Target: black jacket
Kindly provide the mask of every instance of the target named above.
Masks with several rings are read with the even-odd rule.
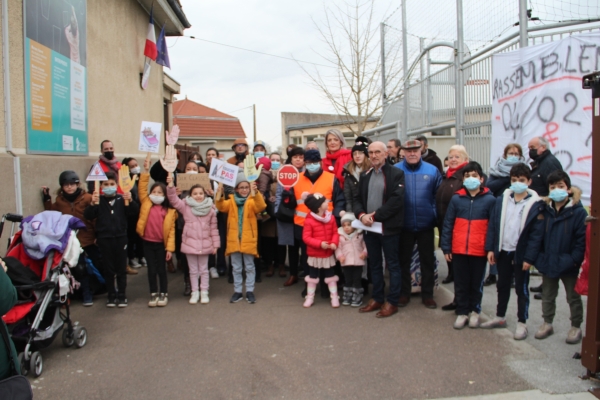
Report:
[[[561,163],[556,158],[549,150],[547,150],[541,155],[531,164],[532,168],[532,177],[531,175],[532,182],[529,188],[537,192],[539,196],[547,196],[549,193],[549,189],[547,179],[549,174],[557,170],[563,170]]]
[[[130,201],[129,206],[125,206],[124,201],[121,195],[116,195],[113,206],[105,196],[100,196],[100,205],[89,205],[84,212],[84,217],[88,220],[96,220],[95,229],[97,238],[110,238],[127,236],[127,223],[128,219],[139,214],[139,205],[134,201]]]
[[[383,224],[383,235],[393,235],[401,233],[404,220],[404,204],[405,180],[403,171],[388,164],[384,163],[381,170],[384,175],[385,187],[383,199],[383,205],[374,213],[374,220]],[[358,189],[353,206],[354,213],[357,219],[368,211],[366,210],[368,195],[368,188],[373,168],[361,174],[358,185]]]
[[[427,162],[435,166],[439,171],[442,176],[444,175],[443,163],[442,162],[435,151],[431,149],[428,149],[428,151],[427,155],[422,157],[423,161]]]
[[[344,188],[343,190],[346,203],[345,207],[345,211],[353,213],[354,207],[353,202],[358,193],[358,182],[359,182],[353,174],[349,172],[347,168],[348,164],[344,168],[343,174],[344,176]]]

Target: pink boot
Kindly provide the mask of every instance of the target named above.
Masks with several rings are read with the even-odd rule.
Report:
[[[309,277],[311,276],[307,276],[305,277],[305,281],[307,284],[307,293],[303,307],[308,308],[314,303],[315,292],[317,284],[319,283],[319,279],[317,278],[313,279]]]
[[[339,279],[337,276],[334,276],[329,278],[325,278],[325,282],[328,286],[330,292],[331,300],[331,304],[333,308],[338,308],[340,305],[338,293],[337,283]]]

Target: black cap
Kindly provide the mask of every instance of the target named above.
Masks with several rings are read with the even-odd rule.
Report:
[[[74,171],[68,170],[69,171],[64,171],[60,174],[59,178],[59,182],[60,186],[62,186],[67,183],[72,183],[79,184],[80,180],[78,176]]]

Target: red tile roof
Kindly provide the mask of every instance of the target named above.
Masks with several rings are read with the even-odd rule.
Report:
[[[214,137],[233,138],[245,138],[246,136],[241,124],[237,118],[197,103],[186,98],[186,99],[173,102],[173,123],[179,125],[181,137],[216,138]]]

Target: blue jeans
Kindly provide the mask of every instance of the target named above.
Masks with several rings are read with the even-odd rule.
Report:
[[[384,277],[382,251],[385,256],[390,278],[390,290],[386,300],[392,305],[397,307],[401,290],[401,272],[399,260],[399,251],[398,247],[399,239],[399,235],[384,235],[365,231],[364,240],[367,248],[373,288],[372,297],[377,303],[385,303],[384,284]]]
[[[253,292],[255,283],[255,273],[254,256],[252,255],[239,252],[230,253],[234,283],[234,291],[238,293],[242,293],[243,285],[243,280],[242,271],[245,265],[246,275],[246,292]]]

